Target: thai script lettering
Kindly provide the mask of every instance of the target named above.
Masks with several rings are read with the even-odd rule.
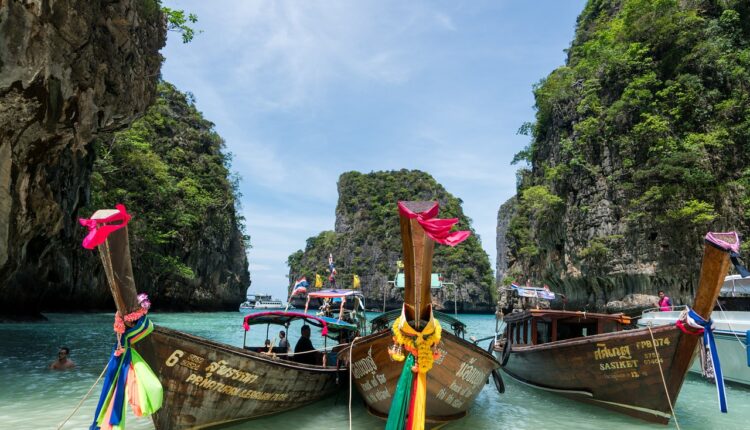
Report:
[[[460,378],[469,383],[473,385],[478,385],[482,383],[486,378],[485,373],[481,370],[471,365],[476,359],[472,359],[469,363],[463,362],[455,375]]]
[[[213,362],[204,370],[209,373],[205,376],[208,377],[213,373],[226,378],[239,381],[246,384],[251,383],[258,379],[258,375],[240,370],[226,365],[226,361],[222,360],[218,362]]]
[[[362,359],[355,361],[352,366],[352,371],[355,378],[359,379],[365,375],[376,372],[378,368],[372,356],[372,346],[371,346],[366,357]]]
[[[201,365],[205,361],[204,358],[197,356],[193,354],[188,354],[185,360],[179,362],[180,366],[182,366],[196,371],[200,370]]]
[[[594,351],[594,358],[597,360],[616,358],[622,360],[631,360],[632,358],[630,348],[630,346],[628,345],[617,347],[608,348],[606,344],[601,343],[597,343],[596,345],[598,349]]]

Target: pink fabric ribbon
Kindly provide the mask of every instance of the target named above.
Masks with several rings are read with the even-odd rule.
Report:
[[[424,229],[427,236],[436,242],[450,246],[455,246],[469,237],[471,233],[470,231],[458,231],[450,232],[451,228],[458,222],[458,218],[446,219],[433,218],[438,214],[439,208],[437,202],[428,210],[420,213],[411,212],[402,202],[398,202],[399,212],[411,219],[416,218],[419,224]]]
[[[82,246],[87,249],[92,249],[106,241],[109,234],[126,226],[132,217],[126,211],[125,206],[117,203],[116,208],[119,212],[106,218],[100,219],[89,219],[79,218],[80,224],[88,228],[89,232],[87,236],[83,239]],[[122,221],[118,224],[108,224],[117,221]]]

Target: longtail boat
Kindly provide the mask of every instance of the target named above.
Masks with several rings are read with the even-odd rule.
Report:
[[[98,247],[107,278],[117,309],[116,320],[125,325],[118,336],[117,348],[112,356],[92,428],[109,428],[123,424],[125,406],[130,402],[137,416],[150,414],[157,430],[206,428],[282,412],[308,404],[334,393],[339,386],[339,376],[346,376],[345,368],[338,363],[336,353],[338,345],[329,350],[314,351],[316,364],[307,364],[295,361],[294,357],[273,347],[255,346],[234,347],[153,324],[148,320],[143,295],[137,295],[132,270],[126,224],[130,217],[120,204],[117,210],[99,210],[88,220],[80,220],[91,230],[84,242],[86,248]],[[278,324],[287,326],[292,320],[299,319],[323,328],[322,336],[351,339],[358,331],[356,326],[343,321],[293,312],[276,311],[249,315],[244,318],[245,329],[254,324]],[[132,382],[134,368],[138,383]]]
[[[601,314],[585,312],[531,309],[504,315],[505,329],[502,338],[494,343],[494,351],[503,366],[503,372],[523,384],[557,393],[573,399],[597,405],[649,421],[666,424],[674,414],[673,409],[698,343],[703,326],[707,330],[703,338],[713,345],[710,316],[729,267],[730,252],[739,252],[739,240],[736,233],[709,233],[706,237],[698,286],[691,311],[685,313],[677,324],[632,329],[630,318],[622,314]],[[717,384],[722,411],[726,413],[726,405],[723,395],[723,381],[718,373]]]
[[[351,379],[366,404],[368,411],[374,415],[388,420],[387,429],[415,429],[456,420],[466,415],[474,400],[499,364],[490,353],[462,338],[464,326],[453,319],[449,324],[458,334],[443,330],[432,309],[431,282],[433,248],[435,241],[455,246],[468,236],[468,232],[449,232],[457,220],[436,220],[438,206],[436,202],[399,202],[399,208],[405,279],[404,302],[400,314],[383,316],[376,320],[371,335],[356,339],[340,352],[339,359],[350,361]]]

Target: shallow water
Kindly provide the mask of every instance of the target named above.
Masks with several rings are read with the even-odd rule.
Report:
[[[48,314],[49,321],[42,323],[0,324],[0,429],[55,429],[72,412],[100,374],[108,359],[114,340],[111,314]],[[448,425],[444,429],[474,429],[497,428],[528,429],[654,429],[675,428],[674,420],[667,426],[652,424],[521,385],[505,377],[506,393],[501,395],[496,392],[493,383],[484,387],[468,417]],[[718,409],[715,387],[690,373],[676,404],[676,413],[681,429],[720,429],[725,430],[750,428],[750,389],[734,386],[727,386],[729,414],[721,414]],[[287,413],[246,422],[225,428],[236,429],[349,429],[348,395],[344,389],[339,395]],[[242,346],[241,313],[213,313],[163,314],[155,313],[150,316],[155,323],[237,346]],[[63,429],[85,429],[90,425],[101,388],[100,383]],[[352,429],[382,429],[384,422],[367,414],[355,390],[351,405]],[[459,315],[467,325],[467,336],[483,337],[492,335],[495,328],[494,315]],[[71,358],[78,364],[75,370],[62,372],[51,371],[46,368],[55,357],[60,344],[71,348]],[[127,423],[128,429],[154,429],[150,419],[129,415]],[[252,328],[248,336],[249,342],[261,344],[266,330]],[[299,326],[291,326],[292,342],[296,342]],[[321,340],[315,331],[312,336],[315,344]],[[486,347],[488,340],[479,345]],[[271,339],[277,333],[272,330]]]

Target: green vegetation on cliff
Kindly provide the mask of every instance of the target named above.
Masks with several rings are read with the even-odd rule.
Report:
[[[348,172],[341,175],[338,185],[339,197],[336,213],[335,232],[327,231],[307,240],[306,249],[295,252],[288,258],[291,276],[307,276],[308,280],[314,280],[316,273],[326,276],[328,254],[333,253],[338,273],[337,282],[339,286],[350,287],[352,275],[356,274],[360,277],[365,294],[369,300],[383,301],[382,289],[387,281],[395,278],[396,262],[401,259],[402,252],[397,204],[398,200],[430,200],[440,202],[440,218],[459,218],[458,229],[471,229],[470,220],[463,213],[460,200],[450,194],[428,174],[420,171],[402,170],[364,174],[357,172]],[[433,271],[442,273],[445,279],[458,285],[465,300],[474,299],[476,303],[493,303],[494,281],[488,257],[482,248],[479,240],[474,233],[464,242],[454,248],[439,245],[435,247]],[[397,294],[393,293],[393,301],[398,301]]]
[[[192,96],[181,93],[168,83],[161,82],[158,87],[158,98],[143,117],[109,141],[95,143],[96,161],[92,177],[90,206],[86,213],[98,208],[113,207],[115,203],[123,202],[134,217],[129,225],[131,236],[131,247],[138,288],[154,295],[155,300],[166,297],[162,306],[218,307],[241,300],[249,283],[245,251],[250,239],[243,235],[242,217],[237,214],[238,193],[238,177],[230,175],[231,155],[223,152],[224,142],[213,129],[213,124],[204,119],[193,103]]]
[[[531,169],[520,171],[518,188],[519,206],[508,232],[508,246],[517,259],[514,274],[525,272],[550,279],[569,273],[597,274],[628,271],[653,263],[679,276],[695,269],[699,242],[706,230],[728,228],[745,231],[750,223],[750,74],[750,3],[745,1],[611,0],[590,0],[579,18],[576,37],[568,53],[568,61],[535,86],[536,122],[524,125],[519,132],[531,134],[531,143],[514,160],[529,162]]]

